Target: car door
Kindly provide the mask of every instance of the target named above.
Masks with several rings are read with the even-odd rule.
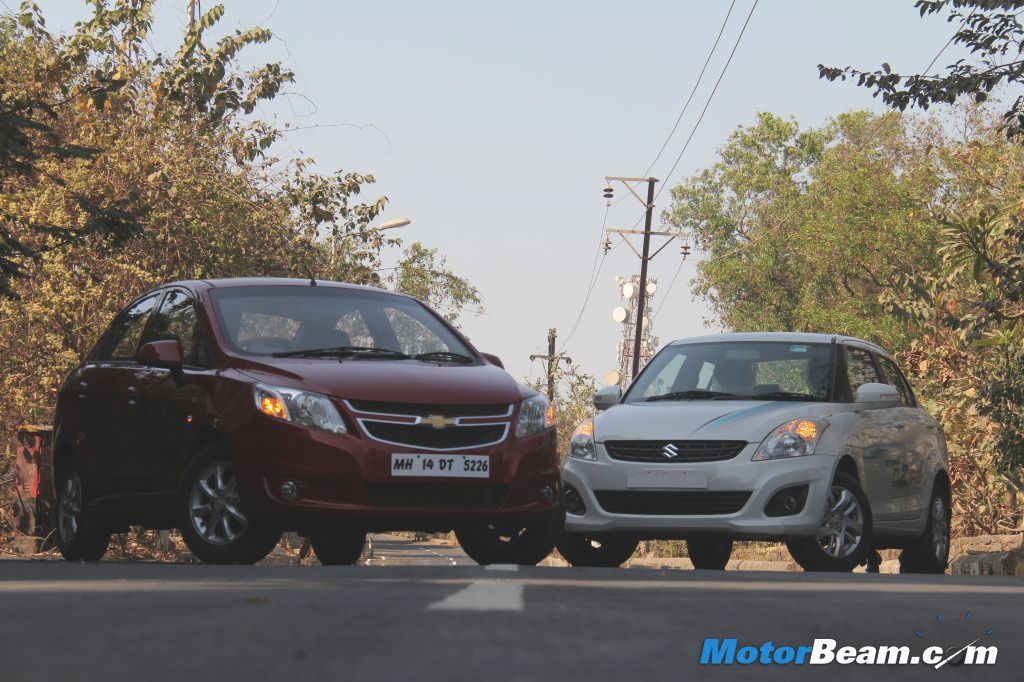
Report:
[[[206,413],[202,406],[206,396],[203,378],[210,373],[209,352],[205,336],[200,326],[195,300],[184,289],[172,289],[167,292],[143,337],[142,343],[163,340],[177,340],[182,348],[183,367],[180,372],[162,368],[141,368],[137,375],[138,398],[137,419],[140,426],[135,435],[133,450],[142,489],[154,502],[173,501],[184,465],[183,458],[192,436],[200,425],[197,421]]]
[[[87,405],[84,411],[86,423],[84,437],[94,455],[99,482],[96,491],[99,496],[119,495],[131,492],[131,485],[125,476],[128,472],[126,464],[131,455],[126,446],[126,433],[132,430],[133,413],[129,389],[138,365],[135,354],[145,327],[159,299],[159,294],[155,293],[141,298],[118,315],[102,338],[92,358],[83,367],[70,388],[82,396],[79,400]]]
[[[900,405],[890,410],[897,416],[895,425],[902,445],[902,456],[892,472],[892,485],[894,514],[901,518],[917,518],[926,511],[931,491],[929,473],[932,457],[935,451],[936,422],[917,406],[909,384],[893,360],[878,354],[876,358],[883,375],[883,381],[897,389],[900,396]]]
[[[898,414],[896,409],[871,405],[857,405],[852,426],[849,432],[847,446],[856,459],[860,461],[862,469],[862,485],[868,497],[875,521],[884,521],[898,515],[897,495],[893,485],[894,473],[906,458],[905,448],[898,424]],[[855,345],[844,345],[846,375],[853,398],[860,386],[867,383],[884,383],[873,354],[868,348]]]

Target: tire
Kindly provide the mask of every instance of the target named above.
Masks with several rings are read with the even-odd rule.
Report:
[[[557,544],[557,548],[564,558],[574,567],[618,567],[630,558],[639,544],[639,540],[635,537],[623,535],[588,535],[576,533],[564,533]]]
[[[730,558],[733,546],[733,539],[714,536],[692,536],[686,539],[688,555],[695,569],[706,570],[724,570]]]
[[[479,565],[502,564],[535,565],[547,557],[555,547],[556,541],[561,532],[564,522],[563,512],[559,509],[556,513],[552,513],[548,519],[524,525],[506,527],[499,524],[492,524],[466,527],[456,530],[456,536],[464,552]]]
[[[872,515],[867,497],[857,480],[847,474],[840,472],[835,474],[828,497],[828,508],[821,528],[815,536],[787,539],[786,544],[795,561],[806,571],[849,572],[865,561],[872,547],[873,537]]]
[[[940,574],[945,572],[948,566],[950,539],[950,498],[945,486],[937,482],[933,487],[928,507],[926,526],[921,536],[902,550],[899,560],[901,573],[913,573]]]
[[[345,529],[316,533],[311,535],[311,541],[312,547],[320,563],[324,565],[350,565],[356,563],[360,558],[366,542],[366,532]]]
[[[108,547],[111,535],[110,530],[99,522],[88,506],[88,498],[78,472],[76,463],[69,459],[60,469],[57,483],[56,502],[57,545],[64,558],[69,561],[97,562],[103,557]]]
[[[247,518],[239,494],[233,464],[224,449],[216,444],[201,449],[186,470],[179,493],[179,525],[184,541],[192,553],[202,562],[216,564],[253,564],[266,557],[280,539],[281,530],[269,524]]]

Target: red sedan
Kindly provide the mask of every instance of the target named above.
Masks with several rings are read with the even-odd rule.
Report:
[[[143,294],[117,316],[87,359],[68,375],[60,390],[54,428],[59,547],[67,560],[100,560],[113,533],[132,525],[158,529],[179,528],[191,551],[204,562],[253,563],[267,555],[284,531],[293,530],[310,537],[317,556],[325,565],[356,562],[368,532],[389,530],[454,531],[467,554],[480,563],[536,564],[550,552],[561,529],[559,463],[549,401],[515,382],[495,357],[480,353],[455,328],[417,299],[392,292],[337,283],[275,278],[174,282]]]

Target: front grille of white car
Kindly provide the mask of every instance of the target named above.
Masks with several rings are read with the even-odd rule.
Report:
[[[633,440],[629,441],[605,441],[604,446],[610,458],[622,461],[654,462],[665,463],[685,463],[719,461],[731,459],[739,454],[747,444],[746,441],[664,440]]]
[[[739,512],[751,496],[751,491],[695,491],[691,490],[665,491],[644,490],[640,491],[618,490],[594,492],[600,506],[607,512],[612,514],[681,516],[704,515],[725,515]]]

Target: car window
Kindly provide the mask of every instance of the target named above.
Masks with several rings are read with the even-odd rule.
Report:
[[[913,395],[908,383],[899,370],[895,362],[888,358],[880,356],[876,356],[881,365],[886,379],[886,383],[896,388],[900,396],[900,404],[908,406],[913,405]]]
[[[158,299],[158,295],[154,294],[142,299],[134,304],[117,316],[104,335],[96,354],[96,360],[134,360],[139,341],[148,319]]]
[[[688,399],[701,396],[671,396],[709,390],[751,399],[766,395],[768,400],[826,400],[830,394],[833,381],[833,352],[831,344],[817,343],[794,343],[771,341],[722,341],[670,345],[653,358],[631,387],[626,397],[626,402],[642,401],[665,396],[669,399]]]
[[[321,286],[268,285],[213,289],[210,293],[216,318],[230,346],[243,353],[257,355],[354,346],[386,349],[411,354],[441,351],[469,355],[473,354],[450,327],[436,317],[422,304],[412,299],[381,291]]]
[[[880,379],[871,358],[871,354],[861,348],[846,347],[847,373],[851,390],[854,394],[861,385],[869,383],[880,383]]]
[[[184,364],[205,368],[209,363],[207,346],[202,334],[194,301],[182,290],[173,290],[165,297],[146,334],[145,342],[164,340],[177,340],[181,345]]]

